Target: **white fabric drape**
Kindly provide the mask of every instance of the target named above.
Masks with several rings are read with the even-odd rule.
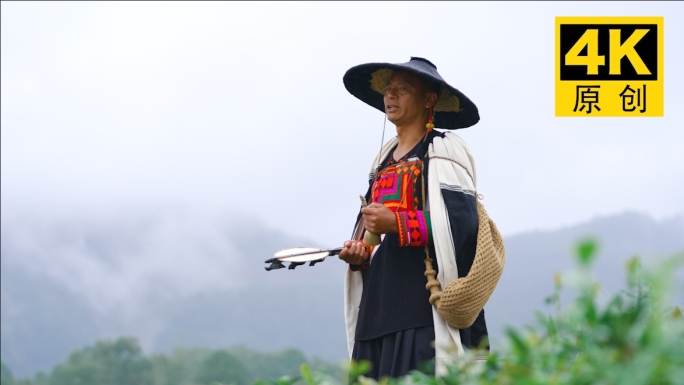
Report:
[[[444,138],[436,136],[429,147],[428,154],[429,159],[428,168],[427,195],[432,225],[433,239],[436,253],[435,258],[439,267],[437,277],[443,289],[450,282],[458,278],[458,272],[447,208],[441,192],[442,188],[477,195],[475,186],[476,178],[474,160],[465,142],[456,133],[446,132]],[[459,330],[448,325],[433,306],[432,310],[435,332],[436,362],[436,375],[446,374],[446,365],[464,352],[460,339]],[[345,281],[345,316],[348,346],[350,357],[353,351],[356,327],[363,286],[361,272],[355,272],[347,267]],[[399,141],[395,136],[383,146],[371,165],[371,176],[378,166]]]

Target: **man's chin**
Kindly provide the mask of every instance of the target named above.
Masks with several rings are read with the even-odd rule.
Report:
[[[399,119],[399,117],[395,114],[397,113],[387,113],[386,115],[388,120],[393,123],[396,124],[396,123]]]

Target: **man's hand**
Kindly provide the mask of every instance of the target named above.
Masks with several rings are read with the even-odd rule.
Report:
[[[344,243],[344,247],[339,254],[339,258],[344,261],[350,264],[357,265],[361,265],[365,263],[369,260],[370,256],[367,250],[360,241],[347,241]]]
[[[379,203],[373,203],[361,209],[365,223],[366,230],[379,235],[379,234],[396,233],[398,232],[396,216],[390,209]]]

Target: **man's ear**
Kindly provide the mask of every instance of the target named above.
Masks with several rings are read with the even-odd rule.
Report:
[[[430,92],[427,94],[428,100],[428,104],[434,108],[436,101],[438,97],[436,93],[434,92]]]

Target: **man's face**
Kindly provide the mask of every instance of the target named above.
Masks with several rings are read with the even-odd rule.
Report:
[[[402,72],[395,72],[388,81],[385,89],[384,98],[385,111],[389,120],[397,126],[405,126],[418,123],[422,124],[426,122],[429,114],[427,108],[426,93],[423,89],[421,79],[416,75],[410,72],[404,71]]]

